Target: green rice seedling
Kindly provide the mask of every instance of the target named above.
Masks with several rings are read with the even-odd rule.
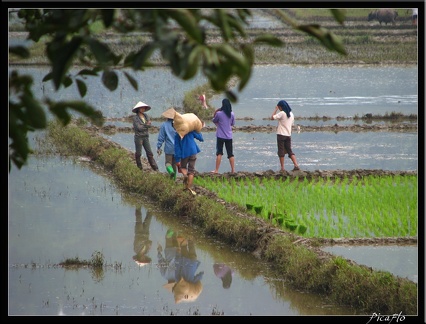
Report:
[[[274,218],[269,217],[271,216],[266,213],[261,213],[259,216],[266,221],[267,221],[272,223],[272,219]]]
[[[297,232],[302,235],[305,234],[306,230],[307,230],[307,226],[303,224],[299,224],[297,228]]]
[[[260,215],[263,209],[263,206],[261,205],[257,205],[253,207],[257,215]]]
[[[275,221],[276,219],[277,224],[281,226],[282,226],[284,222],[284,218],[282,214],[277,214],[274,218]]]
[[[289,229],[294,228],[298,227],[297,226],[297,224],[296,224],[294,219],[284,219],[284,222],[285,228]],[[293,226],[296,225],[295,227]]]
[[[295,231],[297,229],[298,225],[299,224],[294,223],[290,223],[288,228],[289,228],[290,231]]]
[[[222,179],[220,190],[209,184],[212,180],[208,179],[205,184],[208,189],[217,191],[218,196],[228,201],[237,203],[243,206],[250,204],[254,206],[263,205],[263,211],[257,215],[270,221],[270,213],[279,214],[275,210],[286,215],[284,217],[296,219],[308,227],[305,236],[314,237],[327,235],[323,237],[342,237],[346,235],[358,236],[362,235],[375,236],[392,236],[396,231],[391,232],[388,228],[390,224],[395,224],[401,236],[417,236],[417,175],[412,176],[390,177],[369,177],[345,179],[336,182],[332,178],[295,181],[288,177],[284,180],[271,178],[262,180],[246,178],[245,180],[236,181],[233,189],[227,188],[231,186],[226,179]],[[227,197],[223,196],[225,192]]]

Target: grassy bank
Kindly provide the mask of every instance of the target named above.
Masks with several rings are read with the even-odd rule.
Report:
[[[145,196],[164,208],[179,216],[186,216],[192,223],[206,234],[224,242],[231,246],[254,254],[271,263],[288,285],[296,289],[320,294],[338,304],[351,306],[367,314],[375,313],[392,314],[401,312],[405,315],[417,315],[417,285],[409,280],[397,277],[385,271],[375,271],[370,268],[356,264],[348,260],[323,252],[319,249],[320,241],[313,239],[304,239],[292,233],[282,231],[261,219],[240,209],[231,209],[206,195],[193,196],[183,191],[181,186],[170,180],[166,174],[145,170],[141,172],[134,163],[133,153],[84,128],[71,124],[64,128],[52,123],[49,126],[49,138],[61,154],[82,155],[90,157],[92,162],[108,170],[112,178],[122,190]]]

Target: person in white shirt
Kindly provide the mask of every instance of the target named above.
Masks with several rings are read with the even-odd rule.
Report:
[[[296,171],[300,170],[296,157],[292,150],[291,143],[291,139],[292,127],[294,123],[294,116],[288,103],[284,100],[280,100],[277,105],[271,117],[271,120],[278,120],[278,124],[276,133],[277,135],[277,139],[278,155],[281,169],[279,170],[284,172],[284,159],[286,153],[292,161],[294,165],[294,167],[292,171]]]

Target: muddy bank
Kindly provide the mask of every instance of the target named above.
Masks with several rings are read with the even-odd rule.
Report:
[[[295,125],[293,128],[293,132],[372,132],[417,132],[418,128],[417,123],[378,124],[371,125],[364,124],[340,125],[337,123],[333,125],[309,126],[299,126]],[[272,133],[276,131],[276,125],[269,125],[263,126],[250,125],[246,126],[233,127],[234,132],[261,132]],[[113,134],[119,132],[129,133],[133,132],[133,127],[118,127],[114,125],[106,125],[101,128],[97,129],[97,131],[101,131],[108,134]],[[216,132],[216,127],[212,126],[206,126],[201,130],[204,132]],[[158,133],[160,127],[152,126],[149,133]]]

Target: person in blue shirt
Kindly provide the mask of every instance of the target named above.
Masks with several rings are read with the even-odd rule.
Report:
[[[177,170],[176,164],[174,156],[174,142],[176,131],[173,126],[173,120],[176,112],[173,107],[162,113],[163,118],[164,117],[168,119],[160,126],[157,143],[157,153],[159,157],[162,152],[161,148],[164,142],[165,164],[166,170],[172,179],[176,180]]]
[[[232,128],[235,124],[235,118],[230,101],[226,98],[222,100],[222,107],[215,111],[214,116],[212,120],[216,127],[216,159],[215,170],[210,173],[218,173],[222,158],[223,154],[223,146],[225,145],[226,150],[228,159],[231,167],[231,173],[235,173],[235,160],[233,152],[233,130]]]
[[[175,149],[174,154],[176,165],[178,169],[183,175],[184,190],[188,190],[191,194],[195,196],[196,192],[192,188],[193,181],[195,173],[195,166],[197,155],[201,151],[197,144],[194,139],[196,139],[201,142],[205,142],[204,141],[202,134],[195,131],[191,131],[182,138],[176,132],[175,139],[174,147]]]

